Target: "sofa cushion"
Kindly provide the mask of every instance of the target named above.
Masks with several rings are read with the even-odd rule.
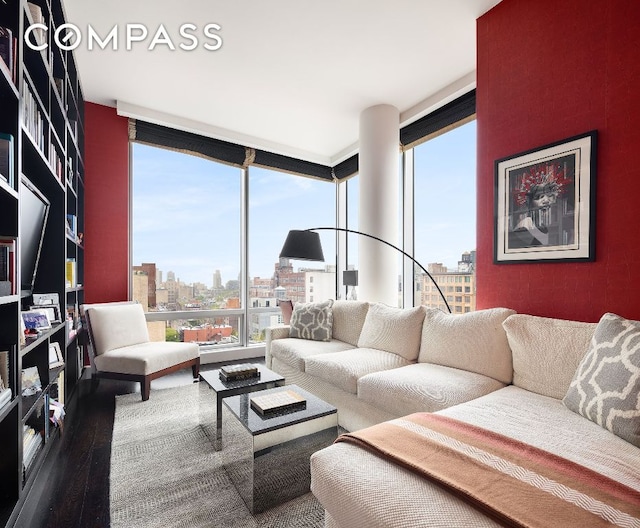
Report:
[[[333,299],[318,303],[296,303],[293,310],[290,323],[290,337],[320,341],[329,341],[332,336],[332,323],[333,319],[332,310]]]
[[[376,349],[358,348],[345,353],[340,352],[306,357],[305,362],[305,369],[306,373],[329,382],[341,389],[352,394],[357,394],[357,380],[363,376],[375,372],[397,368],[411,363],[400,355]]]
[[[422,324],[424,319],[425,311],[422,306],[404,309],[388,306],[381,303],[374,303],[369,307],[358,343],[358,347],[365,348],[372,348],[396,354],[410,361],[415,361],[418,356],[422,331]]]
[[[147,375],[195,358],[199,356],[199,346],[195,343],[171,342],[148,342],[135,345],[113,349],[101,355],[95,357],[95,364],[98,371],[124,373],[138,375]]]
[[[434,364],[418,363],[395,369],[366,375],[358,379],[358,397],[393,414],[400,416],[416,412],[433,412],[474,399],[504,387],[504,384],[490,377],[464,370]]]
[[[333,313],[333,338],[357,347],[362,328],[369,308],[369,303],[365,301],[336,300],[333,305],[332,309]]]
[[[120,303],[109,305],[95,305],[87,308],[87,312],[94,344],[94,352],[97,356],[110,350],[132,345],[148,342],[149,336],[144,311],[141,304],[136,303]]]
[[[511,383],[513,373],[512,354],[502,322],[516,311],[502,308],[493,308],[457,315],[445,313],[437,309],[427,309],[422,331],[422,337],[418,361],[422,363],[431,363],[461,369],[491,377],[505,384]]]
[[[270,354],[272,358],[276,358],[281,362],[295,368],[301,372],[305,372],[305,358],[319,354],[339,352],[353,349],[353,346],[338,340],[333,340],[326,342],[322,342],[293,338],[284,338],[271,341]]]
[[[571,410],[594,422],[634,445],[640,447],[640,321],[631,321],[611,313],[605,313],[599,322],[588,350],[577,370],[565,397],[562,402]]]
[[[523,314],[515,314],[508,317],[503,323],[513,355],[513,384],[524,389],[543,395],[561,399],[565,396],[577,368],[589,345],[597,324],[541,317]]]

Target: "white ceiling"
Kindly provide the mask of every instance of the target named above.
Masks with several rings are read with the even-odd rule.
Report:
[[[65,0],[67,20],[82,29],[85,38],[90,25],[103,38],[117,24],[119,33],[119,49],[87,49],[86,38],[75,51],[86,101],[118,107],[119,113],[325,164],[334,164],[357,150],[360,111],[375,104],[390,104],[398,107],[404,125],[475,86],[476,48],[476,19],[500,0],[328,0],[312,2],[305,0]],[[134,43],[132,51],[125,50],[126,27],[135,23],[145,24],[151,34],[143,43]],[[201,30],[206,23],[218,23],[223,44],[218,51],[207,51],[202,44],[215,42],[205,37]],[[191,43],[179,34],[181,24],[195,23],[199,47],[192,51],[181,50],[177,45]],[[162,23],[176,46],[175,52],[160,44],[150,51],[148,47]]]

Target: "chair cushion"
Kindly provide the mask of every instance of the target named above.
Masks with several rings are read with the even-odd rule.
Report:
[[[135,303],[129,303],[123,304],[119,303],[111,305],[94,305],[87,309],[94,346],[94,351],[96,356],[103,354],[113,349],[149,342],[149,336],[145,317],[142,305]]]
[[[360,348],[372,348],[396,354],[410,361],[415,361],[418,356],[425,310],[422,306],[404,309],[388,306],[381,303],[374,303],[369,307],[358,343]]]
[[[333,299],[318,303],[296,303],[294,307],[290,323],[290,337],[304,339],[319,341],[329,341],[332,337],[332,326],[333,316],[332,311]]]
[[[605,313],[599,322],[587,353],[581,362],[563,402],[567,408],[594,422],[634,445],[640,448],[640,322],[628,320],[611,313]]]
[[[340,352],[310,356],[305,359],[305,369],[306,373],[331,383],[342,390],[353,394],[357,394],[357,382],[360,377],[375,372],[397,368],[410,364],[408,360],[396,354],[375,349],[360,348],[344,353]]]
[[[515,314],[508,317],[503,323],[512,352],[513,360],[513,384],[524,389],[546,396],[561,399],[565,396],[577,368],[587,350],[597,324],[567,320],[547,318],[523,314]]]
[[[357,383],[359,398],[398,416],[419,412],[433,412],[477,398],[504,387],[504,384],[490,377],[468,371],[434,364],[418,363],[387,371],[369,374],[360,378]]]
[[[195,343],[169,342],[147,342],[134,345],[113,349],[100,355],[95,358],[95,365],[98,371],[138,375],[148,375],[195,358],[199,356],[199,346]]]
[[[293,338],[284,338],[271,341],[270,354],[272,358],[276,358],[283,363],[295,368],[301,372],[305,372],[305,358],[320,354],[338,352],[353,349],[353,346],[338,340],[333,340],[326,342],[321,342],[309,340]]]
[[[333,338],[355,346],[357,346],[369,307],[369,303],[364,301],[336,300],[333,305],[333,328],[332,332]]]
[[[461,369],[491,377],[505,384],[511,383],[513,374],[512,354],[502,322],[510,315],[515,314],[514,310],[503,308],[493,308],[457,315],[445,313],[436,309],[427,309],[423,326],[419,362],[436,364]]]

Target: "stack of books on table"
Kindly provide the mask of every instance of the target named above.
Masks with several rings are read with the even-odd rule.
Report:
[[[254,364],[245,364],[229,365],[220,368],[220,372],[219,375],[221,380],[226,382],[256,378],[260,376],[260,373],[258,369]]]
[[[250,398],[251,407],[260,415],[265,416],[278,412],[298,410],[306,408],[306,399],[301,396],[297,393],[291,390],[283,390],[278,392],[274,392]]]

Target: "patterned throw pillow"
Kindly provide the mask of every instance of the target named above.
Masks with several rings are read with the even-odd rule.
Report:
[[[332,310],[333,300],[329,300],[321,303],[296,303],[293,310],[290,325],[290,337],[319,341],[330,341],[332,337],[332,329],[333,317]]]
[[[599,322],[587,353],[580,364],[563,402],[566,407],[603,427],[634,445],[640,447],[640,322],[628,320],[611,313],[606,313]]]

